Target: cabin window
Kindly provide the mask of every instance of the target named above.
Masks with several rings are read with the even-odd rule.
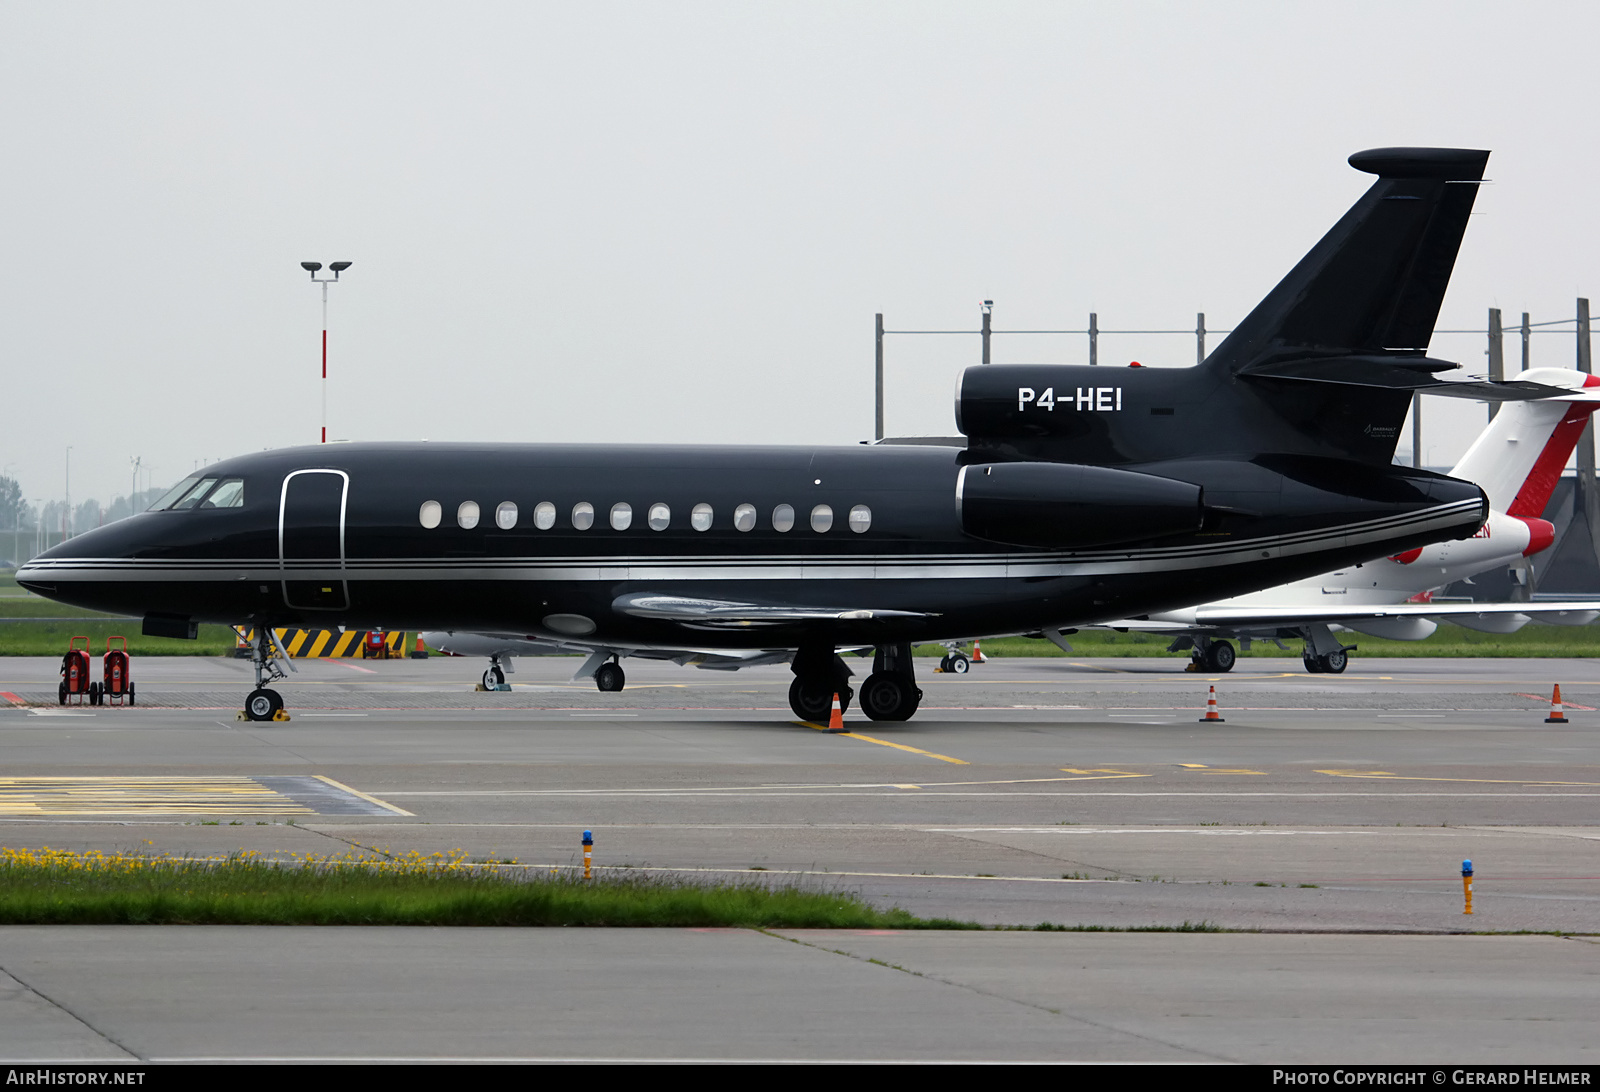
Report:
[[[749,532],[755,527],[757,519],[757,510],[753,505],[746,503],[737,506],[734,513],[734,527],[741,532]]]
[[[671,515],[669,506],[659,502],[651,505],[648,511],[647,522],[651,530],[658,531],[664,530],[669,526]]]
[[[713,510],[710,504],[700,503],[694,506],[691,513],[691,526],[695,531],[702,532],[709,530],[713,522]],[[752,510],[752,524],[754,514]]]
[[[781,504],[774,508],[772,515],[772,524],[775,531],[782,532],[787,532],[793,528],[795,520],[794,508],[787,504]]]
[[[471,529],[476,527],[479,521],[480,513],[478,504],[473,501],[464,501],[458,506],[457,517],[457,524],[464,529]]]
[[[827,505],[817,505],[812,509],[810,517],[810,525],[813,531],[819,533],[824,533],[830,530],[833,522],[833,513],[831,507]]]
[[[427,500],[421,506],[419,512],[419,522],[424,529],[435,529],[440,525],[442,514],[442,508],[439,502],[432,500]]]
[[[207,509],[236,508],[244,507],[244,483],[242,479],[235,478],[222,480],[204,500],[200,507]]]
[[[571,518],[574,528],[581,531],[589,529],[593,525],[594,519],[594,508],[592,504],[586,501],[577,503],[572,510]]]
[[[544,501],[535,506],[534,517],[535,528],[542,530],[548,530],[555,524],[556,510],[553,503]]]
[[[499,504],[496,509],[495,518],[497,527],[503,530],[510,530],[516,526],[518,519],[518,507],[514,502],[506,501]]]
[[[865,505],[857,505],[851,508],[848,519],[850,530],[856,533],[864,533],[870,529],[872,518],[871,509]]]
[[[610,523],[612,528],[619,531],[625,531],[631,526],[632,516],[631,505],[626,502],[620,502],[613,505],[610,512]]]

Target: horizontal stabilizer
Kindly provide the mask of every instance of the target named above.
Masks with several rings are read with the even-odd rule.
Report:
[[[1475,378],[1468,380],[1441,380],[1434,373],[1456,369],[1453,363],[1426,357],[1389,357],[1373,355],[1341,355],[1306,359],[1292,360],[1248,366],[1241,374],[1241,378],[1285,379],[1307,382],[1337,384],[1501,402],[1530,400],[1569,395],[1567,389],[1525,380],[1495,381]]]

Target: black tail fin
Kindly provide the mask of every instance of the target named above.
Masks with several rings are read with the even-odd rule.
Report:
[[[1280,453],[1337,457],[1381,465],[1390,463],[1414,391],[1507,400],[1562,393],[1525,382],[1443,382],[1433,375],[1456,365],[1425,356],[1489,154],[1485,151],[1449,149],[1378,149],[1350,156],[1352,167],[1380,176],[1365,194],[1205,360],[1193,369],[1129,369],[1121,373],[1090,366],[988,365],[966,370],[958,397],[958,425],[985,457],[1031,458],[1115,465],[1206,454]]]
[[[1335,355],[1416,357],[1425,354],[1490,152],[1476,150],[1412,148],[1390,148],[1359,152],[1348,159],[1352,167],[1380,176],[1376,183],[1207,358],[1206,366],[1237,374],[1284,362]]]

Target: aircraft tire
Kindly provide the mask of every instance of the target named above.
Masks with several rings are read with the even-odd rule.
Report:
[[[1348,665],[1348,654],[1343,649],[1330,653],[1320,658],[1321,670],[1326,673],[1341,674],[1345,671]]]
[[[276,691],[265,688],[258,688],[247,696],[244,709],[246,716],[253,721],[271,721],[284,704],[282,698]]]
[[[948,671],[962,674],[967,673],[971,665],[970,659],[964,654],[957,653],[949,658]]]
[[[625,673],[619,664],[612,662],[603,664],[597,669],[594,677],[598,689],[603,692],[619,692],[623,690],[626,682]]]
[[[504,674],[498,665],[492,665],[483,673],[482,682],[485,690],[494,690],[504,683]]]
[[[1235,664],[1237,657],[1236,653],[1230,642],[1223,640],[1218,640],[1212,642],[1206,653],[1207,667],[1212,671],[1219,673],[1225,673],[1231,671]]]
[[[1323,673],[1325,669],[1320,659],[1313,655],[1308,654],[1303,656],[1303,663],[1305,670],[1309,673],[1316,674]]]
[[[953,671],[952,660],[951,656],[947,655],[940,659],[939,668],[940,672],[949,672]]]
[[[907,721],[917,711],[923,693],[910,678],[883,672],[873,674],[866,679],[862,687],[860,708],[872,721]]]
[[[791,709],[799,720],[824,723],[830,719],[833,693],[838,692],[842,710],[847,710],[854,695],[854,689],[841,683],[836,690],[833,683],[826,679],[805,679],[796,676],[789,689],[789,700]]]

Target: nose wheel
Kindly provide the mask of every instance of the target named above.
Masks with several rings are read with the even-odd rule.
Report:
[[[256,686],[247,697],[238,719],[256,722],[289,720],[281,695],[265,684],[287,678],[287,673],[271,658],[276,648],[292,672],[296,669],[269,626],[257,624],[250,654],[254,669]]]
[[[283,699],[275,690],[264,688],[257,688],[250,693],[245,702],[244,713],[250,721],[270,721],[276,719],[283,708]]]

